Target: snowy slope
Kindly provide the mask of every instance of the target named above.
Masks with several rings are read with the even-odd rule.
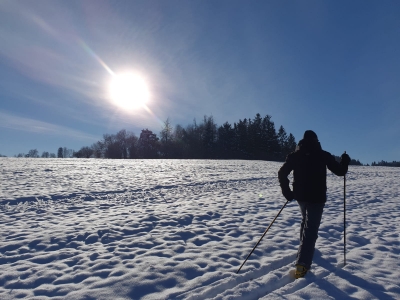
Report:
[[[328,178],[328,201],[325,209],[312,270],[304,279],[294,280],[291,272],[298,244],[300,214],[296,202],[289,203],[238,275],[236,271],[284,203],[277,180],[277,172],[281,163],[250,161],[153,160],[146,161],[63,159],[23,159],[1,158],[0,223],[2,230],[0,241],[0,299],[28,298],[33,299],[231,299],[400,299],[400,210],[399,206],[400,170],[380,167],[351,167],[347,179],[347,265],[343,267],[343,179],[330,174]]]

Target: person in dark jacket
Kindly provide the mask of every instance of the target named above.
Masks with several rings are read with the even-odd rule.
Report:
[[[339,176],[344,176],[347,172],[350,161],[350,157],[345,153],[341,156],[341,163],[337,162],[334,156],[328,152],[323,150],[318,140],[316,133],[311,130],[305,131],[303,139],[299,141],[298,145],[295,151],[287,156],[286,160],[278,172],[278,176],[283,195],[288,201],[297,200],[302,216],[300,232],[300,243],[297,255],[295,278],[304,277],[311,266],[323,210],[327,198],[326,194],[327,188],[326,180],[327,168],[335,174]],[[293,191],[290,189],[288,176],[293,170]]]

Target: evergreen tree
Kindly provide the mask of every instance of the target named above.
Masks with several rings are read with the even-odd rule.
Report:
[[[227,122],[226,121],[223,125],[218,128],[218,138],[217,142],[218,154],[218,158],[226,159],[230,159],[235,158],[235,134],[234,130],[231,125]]]
[[[279,160],[282,161],[284,160],[287,154],[288,142],[288,138],[285,130],[282,125],[281,125],[278,131],[277,137],[278,139],[279,149],[280,151]]]
[[[265,159],[268,160],[277,160],[279,157],[279,146],[278,137],[276,132],[274,122],[270,120],[272,119],[270,115],[266,115],[263,119],[262,123],[263,131],[265,132],[264,143],[266,152],[266,156]]]
[[[252,122],[249,119],[248,130],[248,152],[251,158],[258,159],[263,159],[265,156],[265,149],[263,141],[264,132],[263,134],[262,120],[261,116],[258,112]]]
[[[236,147],[239,159],[246,159],[250,158],[250,154],[248,152],[248,122],[246,118],[242,121],[241,119],[237,124],[235,122],[234,125],[235,134],[236,142]]]
[[[286,153],[285,157],[292,152],[294,152],[296,148],[297,144],[295,140],[295,138],[292,133],[290,133],[287,141],[287,146]]]
[[[216,125],[212,116],[208,117],[204,115],[203,123],[201,127],[202,131],[201,135],[202,137],[203,151],[203,158],[212,159],[210,158],[215,158],[215,152],[217,137],[217,129]]]

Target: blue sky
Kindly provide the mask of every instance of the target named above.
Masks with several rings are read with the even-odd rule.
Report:
[[[77,150],[101,139],[104,133],[114,133],[124,128],[139,135],[142,128],[147,128],[159,134],[163,121],[169,118],[173,125],[187,125],[211,114],[218,125],[254,117],[256,113],[271,115],[277,129],[281,125],[299,141],[305,130],[312,129],[317,133],[324,149],[339,156],[345,149],[352,157],[364,162],[400,160],[400,56],[400,1],[164,1],[1,1],[0,5],[0,153],[9,156],[34,149],[56,153],[60,145]],[[125,111],[110,101],[108,89],[112,74],[131,70],[140,74],[148,84],[151,97],[145,110]]]

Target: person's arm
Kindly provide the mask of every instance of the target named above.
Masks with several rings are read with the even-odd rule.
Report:
[[[285,162],[282,166],[278,172],[278,177],[279,181],[282,191],[282,193],[287,200],[290,201],[294,199],[294,196],[292,190],[290,189],[288,175],[290,174],[294,167],[293,166],[294,164],[292,155],[288,155]]]
[[[346,153],[342,154],[340,163],[336,161],[335,157],[329,153],[327,152],[326,151],[327,161],[327,165],[328,169],[338,176],[345,176],[348,170],[348,166],[350,162],[350,158]]]

